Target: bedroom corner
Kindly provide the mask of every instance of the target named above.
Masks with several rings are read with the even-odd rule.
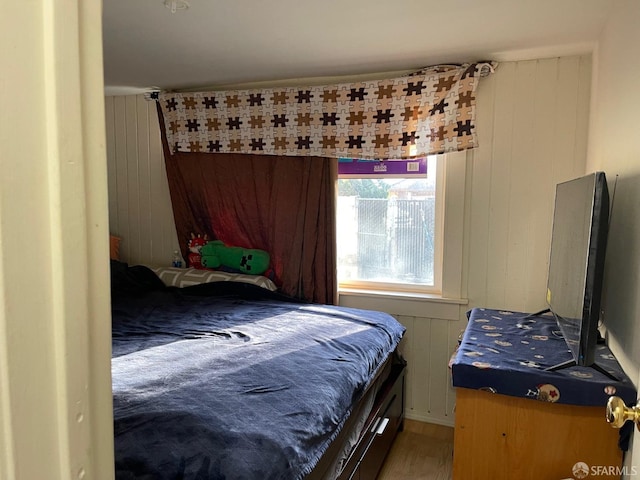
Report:
[[[409,364],[407,375],[407,418],[450,426],[454,423],[455,394],[447,366],[448,360],[466,323],[465,311],[472,306],[494,304],[516,309],[537,310],[546,278],[543,262],[536,262],[529,251],[545,248],[550,226],[542,224],[534,234],[518,228],[511,233],[518,240],[507,244],[510,221],[523,223],[527,218],[519,213],[531,209],[535,218],[546,218],[552,208],[551,199],[530,206],[526,197],[535,187],[551,191],[556,179],[578,174],[583,167],[587,130],[585,115],[588,111],[591,62],[590,54],[548,59],[504,62],[478,86],[478,114],[480,147],[465,153],[451,154],[448,160],[453,175],[448,189],[458,191],[448,210],[450,246],[458,252],[448,252],[448,265],[458,265],[447,273],[446,292],[458,302],[392,299],[382,296],[340,295],[340,305],[381,310],[393,314],[408,330],[402,345]],[[109,179],[110,228],[123,237],[122,260],[134,263],[169,265],[172,253],[178,244],[161,147],[156,105],[141,95],[105,96]],[[519,142],[523,132],[529,132],[535,148],[526,148]],[[538,78],[538,89],[526,95],[522,87],[531,86],[532,78]],[[545,111],[557,111],[557,117],[549,123]],[[507,258],[522,268],[506,269]],[[509,112],[518,111],[515,130]],[[551,134],[556,122],[561,130],[560,135]],[[499,264],[501,268],[486,270],[489,263]],[[528,122],[536,122],[537,129],[528,128]],[[526,288],[521,278],[537,288]],[[534,104],[534,94],[544,100]],[[544,151],[559,153],[543,156]]]
[[[451,478],[456,396],[449,362],[467,324],[466,311],[479,306],[525,311],[538,310],[544,300],[554,187],[557,183],[594,169],[606,169],[620,179],[605,276],[603,319],[608,343],[637,388],[640,368],[639,284],[640,190],[636,115],[640,100],[636,83],[640,69],[636,53],[640,7],[636,0],[581,0],[521,2],[478,0],[471,9],[429,0],[401,4],[325,2],[301,5],[294,0],[257,4],[153,0],[155,7],[128,0],[34,0],[3,4],[0,91],[0,323],[0,480],[111,480],[118,475],[117,453],[118,419],[114,419],[117,386],[142,377],[134,364],[122,365],[131,375],[117,377],[112,368],[114,331],[110,290],[109,233],[120,236],[120,259],[131,264],[170,265],[179,243],[167,180],[155,102],[122,92],[193,92],[201,85],[241,88],[314,79],[375,78],[385,71],[403,75],[443,61],[496,60],[500,66],[477,88],[477,147],[442,159],[455,164],[445,186],[455,191],[444,229],[449,247],[440,298],[355,292],[343,295],[335,309],[372,309],[393,327],[395,346],[374,376],[343,433],[328,449],[343,448],[355,434],[359,442],[348,460],[356,470],[341,469],[339,478],[375,478],[371,470],[361,469],[360,445],[382,436],[388,448],[399,430],[428,435],[435,443],[416,451],[398,436],[401,462],[444,451],[437,473],[415,464],[406,478]],[[524,457],[509,472],[496,448],[479,455],[457,445],[455,451],[495,464],[504,476],[475,474],[472,478],[538,478],[541,455]],[[186,340],[226,338],[232,348],[250,342],[229,315],[231,336],[189,327]],[[640,455],[640,441],[633,441],[624,459],[622,478],[635,478]],[[340,457],[330,451],[305,479],[326,479]],[[267,327],[251,325],[253,335],[288,329],[267,319]],[[281,338],[274,359],[298,344]],[[243,407],[232,418],[269,417]],[[372,448],[366,455],[380,467],[386,459]],[[182,48],[177,39],[198,40],[200,48]],[[505,443],[505,433],[498,432],[497,439],[509,448],[520,445],[520,438]],[[123,448],[129,460],[128,445],[147,450],[136,438]],[[250,395],[266,390],[262,384],[249,387]],[[222,440],[222,445],[236,455],[232,441]],[[398,31],[403,34],[371,35],[373,25],[379,33]],[[177,36],[171,25],[187,26]],[[310,394],[312,404],[329,405]],[[382,470],[381,479],[399,478]],[[219,408],[237,403],[231,396]],[[393,410],[392,420],[378,414]],[[586,442],[598,435],[581,435]]]

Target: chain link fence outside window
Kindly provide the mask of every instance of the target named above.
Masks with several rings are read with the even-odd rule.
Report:
[[[353,280],[429,285],[433,285],[434,281],[435,196],[417,199],[377,198],[361,198],[353,196],[340,196],[338,200],[338,277],[340,281],[355,281]]]

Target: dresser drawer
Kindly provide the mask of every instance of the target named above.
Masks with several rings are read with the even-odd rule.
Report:
[[[370,480],[375,479],[396,436],[398,431],[402,429],[402,424],[404,416],[404,392],[405,370],[404,365],[394,365],[393,369],[388,381],[379,394],[372,414],[369,418],[367,427],[362,436],[349,461],[348,467],[340,478],[351,480]]]

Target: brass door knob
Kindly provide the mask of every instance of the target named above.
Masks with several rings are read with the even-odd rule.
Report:
[[[615,428],[621,428],[625,422],[630,420],[634,422],[640,431],[640,402],[634,406],[630,407],[627,407],[623,400],[617,396],[613,396],[608,399],[606,410],[606,420]]]

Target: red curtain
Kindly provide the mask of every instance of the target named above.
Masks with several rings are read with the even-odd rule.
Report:
[[[177,231],[182,250],[186,259],[187,248],[186,244],[191,234],[206,234],[229,245],[265,250],[270,254],[272,268],[282,293],[316,303],[335,304],[337,300],[337,284],[335,262],[335,198],[337,160],[324,158],[236,154],[170,153],[165,143],[165,161]]]

